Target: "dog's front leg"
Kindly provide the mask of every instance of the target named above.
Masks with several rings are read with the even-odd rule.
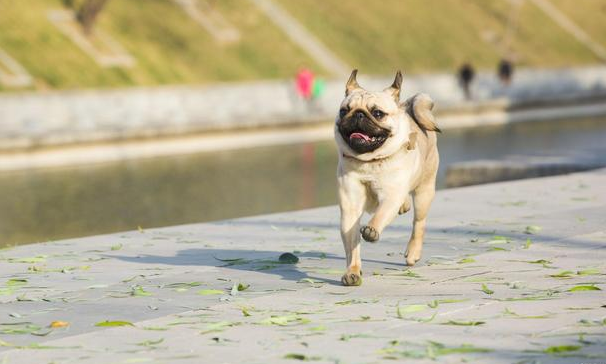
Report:
[[[359,231],[360,219],[364,211],[364,207],[366,202],[366,194],[365,187],[357,179],[344,176],[339,178],[339,201],[341,213],[341,235],[346,255],[346,266],[347,270],[341,279],[342,283],[347,286],[356,286],[362,284],[361,271],[360,238]]]
[[[396,216],[408,197],[408,193],[405,193],[406,189],[399,187],[394,187],[389,190],[385,191],[378,196],[379,204],[375,213],[368,224],[361,228],[360,232],[365,240],[369,242],[376,242],[379,238],[383,230]]]

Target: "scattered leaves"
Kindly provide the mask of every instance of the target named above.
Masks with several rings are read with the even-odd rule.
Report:
[[[601,290],[600,288],[593,285],[579,285],[573,287],[568,290],[569,292],[584,291],[597,291]]]
[[[134,296],[151,296],[152,294],[151,292],[145,291],[143,287],[139,285],[136,285],[131,288],[131,295]]]
[[[472,263],[476,260],[470,257],[465,257],[467,258],[464,258],[458,261],[457,263],[460,264]]]
[[[396,313],[398,318],[403,318],[408,314],[422,311],[428,308],[428,305],[424,304],[415,304],[411,305],[401,306],[400,307],[399,302],[396,308]]]
[[[303,354],[295,353],[289,353],[284,356],[284,359],[289,359],[303,361],[314,361],[322,359],[319,357],[313,356],[315,357],[309,357]]]
[[[477,326],[485,324],[485,321],[462,321],[450,320],[448,321],[440,324],[445,325],[465,326]]]
[[[491,295],[495,292],[493,290],[489,289],[487,285],[486,284],[482,284],[482,286],[481,291],[485,293],[486,294]]]
[[[200,295],[220,295],[226,293],[222,290],[212,289],[202,289],[204,290],[199,290],[197,293]]]
[[[100,327],[110,327],[129,326],[135,326],[135,325],[128,321],[111,321],[105,320],[107,321],[102,321],[95,324],[95,326]]]
[[[528,225],[530,226],[526,226],[524,233],[529,234],[535,234],[541,231],[542,229],[542,227],[535,225]]]
[[[574,351],[577,351],[581,349],[581,346],[573,345],[564,345],[560,346],[552,346],[547,348],[542,351],[549,354],[555,354]]]
[[[69,322],[63,321],[52,321],[49,326],[51,328],[61,328],[66,327],[70,325]]]

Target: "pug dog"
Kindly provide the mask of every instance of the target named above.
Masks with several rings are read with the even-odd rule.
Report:
[[[360,234],[366,242],[376,242],[387,225],[398,215],[406,212],[414,205],[414,221],[412,233],[405,254],[408,266],[414,265],[421,257],[427,214],[435,193],[436,176],[439,163],[436,132],[440,132],[432,114],[433,102],[426,94],[418,94],[401,103],[400,94],[402,75],[399,70],[392,85],[379,92],[371,92],[364,89],[356,82],[357,70],[353,70],[346,85],[345,96],[336,119],[334,132],[339,154],[338,172],[338,194],[341,217],[341,235],[346,255],[346,271],[341,280],[345,286],[356,286],[362,283]],[[365,211],[373,215],[365,226],[360,226],[361,217]]]

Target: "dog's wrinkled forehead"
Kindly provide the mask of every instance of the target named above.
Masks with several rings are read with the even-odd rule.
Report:
[[[363,109],[372,110],[377,108],[387,113],[393,113],[398,110],[398,106],[394,101],[392,97],[383,92],[371,92],[361,89],[353,92],[343,100],[342,106],[347,106],[350,110],[359,109]]]

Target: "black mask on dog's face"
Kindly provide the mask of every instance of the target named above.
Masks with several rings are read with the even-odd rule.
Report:
[[[338,130],[342,138],[352,150],[359,154],[370,153],[381,147],[392,134],[392,131],[389,125],[389,113],[385,110],[391,110],[393,113],[393,107],[382,108],[380,104],[385,104],[385,101],[377,103],[378,100],[373,93],[368,92],[361,88],[357,81],[357,70],[353,70],[347,83],[345,94],[347,103],[342,105],[337,122]],[[385,97],[386,94],[396,106],[399,104],[400,90],[402,82],[402,74],[398,70],[393,84],[381,92],[379,97]]]
[[[352,150],[360,154],[368,153],[380,148],[390,135],[390,130],[380,125],[380,120],[388,115],[379,109],[374,109],[370,112],[365,109],[359,108],[352,110],[343,107],[340,111],[340,118],[337,123],[338,130],[344,140]]]

